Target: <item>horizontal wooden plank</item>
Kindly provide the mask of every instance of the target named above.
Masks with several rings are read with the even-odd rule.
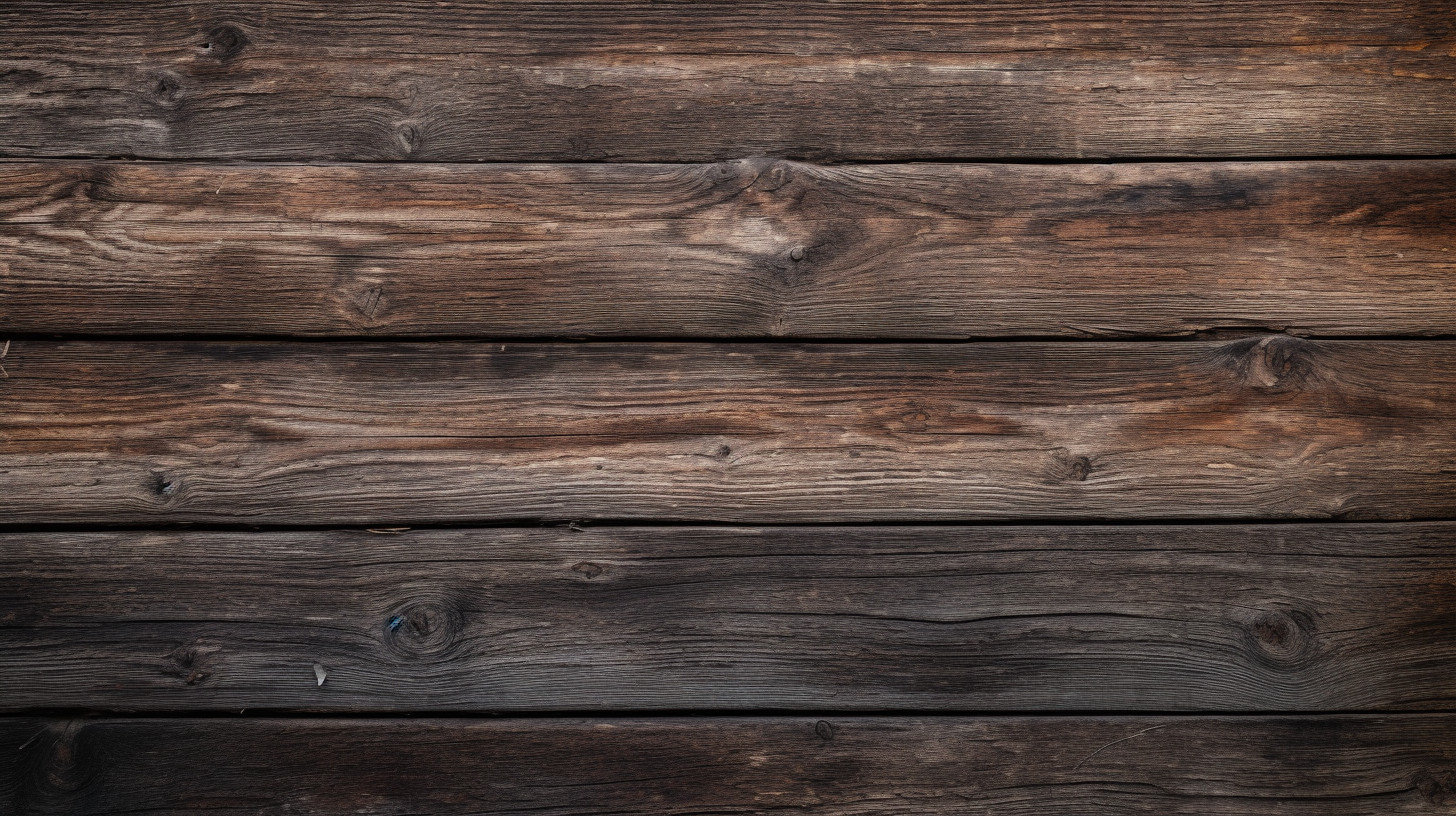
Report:
[[[1299,156],[1314,154],[1448,154],[1456,152],[1455,7],[1430,0],[1275,2],[1240,0],[1181,7],[1176,17],[1154,2],[755,2],[434,2],[427,0],[366,0],[324,8],[280,0],[239,0],[223,7],[187,0],[142,4],[16,0],[0,8],[7,49],[0,57],[0,154],[16,156],[108,156],[389,160],[552,160],[707,161],[745,156],[893,160],[954,157]]]
[[[460,344],[76,342],[11,342],[0,381],[0,486],[10,523],[191,521],[347,524],[498,520],[647,519],[760,522],[1011,519],[1449,518],[1456,512],[1456,344],[1443,341],[1310,341],[1281,335],[1224,342],[900,344]]]
[[[680,709],[1312,711],[1456,707],[1456,523],[1183,527],[642,528],[302,532],[20,533],[0,536],[0,707],[7,711],[67,708],[125,710],[535,711]]]
[[[13,332],[431,336],[926,337],[1173,335],[1213,329],[1264,327],[1333,335],[1456,335],[1456,161],[1105,165],[884,165],[825,168],[780,161],[754,160],[710,165],[496,165],[252,166],[91,163],[0,163],[0,325]]]
[[[1456,717],[1448,715],[1296,718],[709,718],[578,720],[353,720],[203,719],[63,721],[0,719],[0,804],[10,813],[116,814],[405,813],[456,814],[668,814],[793,812],[815,814],[1182,814],[1204,816],[1347,816],[1450,813],[1456,798]]]

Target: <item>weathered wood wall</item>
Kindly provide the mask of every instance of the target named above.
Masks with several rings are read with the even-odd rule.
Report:
[[[123,155],[175,159],[695,162],[765,155],[818,160],[1306,156],[1456,153],[1456,91],[1450,59],[1456,40],[1447,0],[1199,0],[1186,9],[1148,0],[952,0],[936,3],[598,0],[594,2],[379,0],[310,5],[274,0],[172,0],[159,4],[11,0],[0,14],[7,39],[6,91],[0,97],[0,151],[27,156]]]
[[[1421,710],[1456,705],[1456,640],[1450,638],[1456,527],[1440,524],[980,527],[714,527],[283,532],[16,533],[0,558],[0,606],[8,610],[10,628],[0,629],[0,671],[14,681],[0,707],[14,713],[38,707],[219,711],[239,708],[404,711],[668,709],[987,710]],[[314,663],[324,665],[328,681],[317,685]]]
[[[165,0],[149,4],[14,0],[0,12],[0,814],[706,814],[1456,814],[1456,6],[1446,0],[1195,1],[683,2]]]
[[[779,160],[756,159],[703,165],[573,164],[261,165],[62,162],[0,164],[0,220],[12,245],[0,286],[0,315],[14,332],[297,336],[949,338],[1174,336],[1221,330],[1282,329],[1305,335],[1456,335],[1452,225],[1456,220],[1456,161],[1245,162],[1128,164],[886,164],[825,167]]]

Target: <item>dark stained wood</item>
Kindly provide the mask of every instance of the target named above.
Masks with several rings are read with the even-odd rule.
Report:
[[[15,0],[0,7],[0,154],[16,156],[106,156],[321,159],[705,161],[754,155],[873,160],[998,157],[1425,155],[1456,153],[1455,7],[1443,0],[1234,0],[1178,6],[1149,2],[829,2],[589,3],[372,1],[322,5],[279,1],[128,3]]]
[[[1182,527],[644,528],[311,532],[25,533],[0,536],[0,707],[7,711],[68,708],[159,711],[239,709],[521,711],[686,709],[1227,710],[1450,709],[1456,696],[1456,523]]]
[[[1456,4],[1448,0],[929,0],[388,0],[17,1],[0,3],[0,816],[644,814],[1370,816],[1456,813],[1456,107]]]
[[[643,519],[760,522],[997,519],[1442,518],[1456,511],[1456,344],[1442,341],[1313,341],[1278,335],[1222,342],[895,344],[476,344],[12,342],[0,384],[0,489],[9,522],[243,522],[348,524],[499,520]]]
[[[819,814],[1042,816],[1052,814],[1185,814],[1192,816],[1352,816],[1450,813],[1456,798],[1456,718],[1445,714],[1381,717],[1264,718],[1072,717],[1044,718],[702,718],[582,720],[114,720],[110,721],[0,720],[0,805],[17,814],[347,814],[603,814],[801,813]]]
[[[917,165],[825,168],[779,161],[757,160],[710,165],[242,166],[99,163],[0,163],[0,230],[6,273],[0,276],[0,325],[17,332],[430,336],[942,337],[1161,335],[1253,326],[1319,334],[1456,334],[1456,162],[1345,162],[1116,165],[1103,166]]]

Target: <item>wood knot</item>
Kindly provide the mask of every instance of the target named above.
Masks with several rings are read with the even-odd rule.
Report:
[[[63,195],[76,200],[101,201],[107,201],[113,198],[109,188],[112,182],[112,172],[103,166],[96,165],[86,168],[80,176],[65,189]]]
[[[242,52],[250,43],[244,32],[236,26],[229,24],[223,24],[210,29],[204,36],[199,48],[203,54],[224,63],[232,59]]]
[[[1452,802],[1456,802],[1456,771],[1449,770],[1438,772],[1423,770],[1414,776],[1412,783],[1421,796],[1427,803],[1437,806],[1444,806]]]
[[[154,495],[163,499],[171,499],[179,489],[179,480],[158,472],[150,472],[149,477],[149,488]]]
[[[818,720],[814,726],[814,732],[821,740],[826,742],[833,739],[835,732],[834,726],[828,722],[823,720]]]
[[[773,161],[762,170],[755,179],[751,186],[760,192],[771,193],[780,190],[795,180],[796,172],[792,164],[785,161]]]
[[[584,134],[577,134],[567,138],[567,146],[574,160],[583,161],[589,161],[600,160],[607,156],[608,152],[598,147]]]
[[[213,657],[221,648],[195,643],[177,647],[165,657],[161,670],[164,675],[178,679],[188,686],[198,686],[213,676]]]
[[[799,166],[792,162],[778,159],[762,158],[751,158],[723,164],[717,172],[718,179],[733,179],[738,190],[759,193],[774,193],[791,184],[799,177]]]
[[[943,406],[922,401],[918,399],[896,399],[884,406],[883,425],[887,431],[902,433],[916,433],[925,432],[931,426],[933,418],[943,410]]]
[[[1073,459],[1070,464],[1071,478],[1077,481],[1086,481],[1093,468],[1091,461],[1087,456],[1078,456]]]
[[[589,580],[596,578],[605,572],[605,567],[596,563],[588,562],[579,562],[571,567],[571,570]]]
[[[173,107],[182,96],[182,84],[180,79],[169,72],[157,72],[148,77],[148,92],[151,99],[157,104],[163,107]]]
[[[465,614],[458,604],[442,600],[408,602],[398,607],[385,616],[384,641],[387,647],[398,654],[411,659],[444,657],[450,655],[459,645],[464,631]]]
[[[1243,381],[1260,390],[1274,392],[1296,391],[1302,388],[1316,377],[1315,345],[1309,341],[1286,335],[1279,335],[1233,342],[1226,349],[1231,367]]]
[[[385,285],[388,275],[385,270],[372,266],[362,266],[341,260],[337,266],[334,278],[333,297],[340,314],[356,328],[368,330],[376,327],[385,321],[390,310],[389,292]],[[320,249],[341,259],[348,258],[350,253],[370,250],[341,246]]]
[[[396,129],[396,137],[405,156],[413,155],[421,149],[424,139],[421,129],[414,123],[402,123]]]
[[[37,772],[35,787],[62,793],[81,791],[93,785],[95,777],[103,766],[96,745],[86,739],[87,731],[84,721],[70,720],[47,725],[45,731],[35,737],[32,750],[37,751],[31,758],[31,766]]]
[[[1066,448],[1057,448],[1050,451],[1051,461],[1046,472],[1047,482],[1054,484],[1059,484],[1071,481],[1086,482],[1091,474],[1096,470],[1093,460],[1087,455],[1073,455]]]
[[[1307,662],[1316,652],[1314,620],[1304,612],[1269,611],[1256,617],[1247,627],[1256,653],[1267,663],[1274,665],[1286,665]]]
[[[360,290],[354,294],[351,303],[358,315],[368,321],[372,321],[384,311],[385,301],[385,293],[382,286],[371,286]]]

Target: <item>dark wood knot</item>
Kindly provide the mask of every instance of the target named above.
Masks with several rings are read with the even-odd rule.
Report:
[[[251,43],[244,32],[236,26],[229,24],[224,24],[213,27],[205,34],[199,48],[204,54],[221,62],[226,62],[232,59],[242,52]]]
[[[1283,666],[1304,663],[1313,657],[1317,650],[1313,618],[1302,612],[1269,611],[1255,617],[1248,625],[1248,632],[1256,653],[1268,664]]]
[[[399,655],[413,659],[449,656],[459,645],[463,636],[466,616],[458,604],[445,600],[427,600],[404,603],[385,616],[384,641],[387,647]]]

